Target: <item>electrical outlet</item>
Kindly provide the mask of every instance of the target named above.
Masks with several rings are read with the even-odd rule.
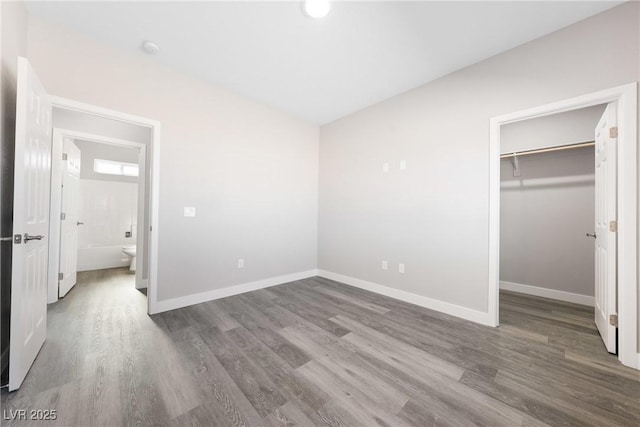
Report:
[[[399,273],[404,274],[405,272],[405,265],[404,263],[400,263],[398,266],[398,269]]]
[[[196,208],[194,207],[184,207],[184,217],[195,217],[196,215]]]
[[[388,262],[385,260],[383,260],[381,264],[382,271],[383,270],[388,270]]]
[[[244,268],[245,264],[245,263],[244,259],[240,258],[242,259],[238,259],[238,263],[237,264],[239,269],[240,269]]]

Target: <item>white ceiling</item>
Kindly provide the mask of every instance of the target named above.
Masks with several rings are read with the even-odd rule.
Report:
[[[247,96],[253,99],[318,124],[326,123],[583,19],[621,3],[609,1],[420,2],[388,1],[366,2],[332,2],[332,9],[326,18],[314,20],[304,15],[301,3],[296,1],[272,2],[48,2],[27,2],[29,13],[53,20],[135,54],[142,55],[141,46],[143,40],[153,40],[161,47],[158,62]]]

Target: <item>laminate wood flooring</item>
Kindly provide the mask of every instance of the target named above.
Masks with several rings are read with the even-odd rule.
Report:
[[[318,277],[312,278],[147,317],[145,295],[134,289],[134,278],[124,268],[80,273],[78,284],[65,298],[49,307],[47,340],[21,389],[12,393],[2,390],[3,425],[126,426],[468,426],[640,426],[640,372],[624,367],[604,349],[593,323],[593,308],[505,292],[501,292],[499,329],[486,327]],[[19,409],[56,409],[58,418],[52,422],[6,420],[11,411]]]

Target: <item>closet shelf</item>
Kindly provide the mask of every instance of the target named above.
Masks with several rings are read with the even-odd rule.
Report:
[[[520,156],[549,152],[566,150],[571,149],[587,147],[594,146],[596,142],[592,141],[591,142],[587,142],[572,144],[558,146],[539,149],[526,150],[517,152],[500,154],[500,158],[510,158]]]

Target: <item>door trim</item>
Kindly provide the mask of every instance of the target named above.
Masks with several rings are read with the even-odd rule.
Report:
[[[500,129],[502,125],[607,103],[617,103],[618,109],[617,189],[618,229],[617,254],[618,284],[617,294],[618,304],[618,358],[622,364],[640,370],[640,355],[638,351],[638,286],[637,275],[638,253],[638,205],[637,158],[638,86],[636,82],[524,110],[493,117],[490,120],[489,165],[489,271],[488,314],[493,327],[499,325],[500,195]]]
[[[59,294],[58,290],[59,284],[58,275],[60,258],[61,228],[61,192],[62,175],[61,162],[64,138],[69,138],[109,145],[139,149],[139,164],[140,172],[137,184],[138,189],[137,212],[137,222],[141,231],[150,222],[145,218],[144,211],[146,180],[146,144],[137,142],[59,128],[54,128],[52,142],[51,196],[50,207],[50,225],[48,287],[48,304],[56,302]],[[137,268],[135,275],[136,289],[144,287],[143,270]],[[137,233],[136,246],[140,249],[140,253],[144,253],[144,249],[147,244],[144,238],[144,233]]]
[[[51,95],[52,107],[88,114],[150,128],[152,135],[151,143],[148,148],[146,167],[151,169],[149,185],[150,189],[149,216],[147,224],[150,228],[148,244],[149,251],[149,259],[147,291],[147,297],[148,305],[147,310],[148,314],[158,313],[157,285],[158,275],[158,252],[159,218],[159,179],[160,157],[161,125],[159,121],[76,101]]]

